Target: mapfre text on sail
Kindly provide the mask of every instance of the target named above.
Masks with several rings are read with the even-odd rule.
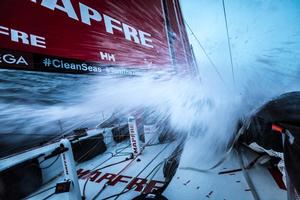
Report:
[[[71,0],[29,0],[38,5],[42,6],[55,12],[65,12],[66,16],[81,23],[91,26],[95,25],[95,23],[104,23],[106,33],[115,34],[116,31],[122,32],[126,40],[136,43],[149,48],[153,48],[151,34],[145,32],[129,25],[118,20],[105,14],[101,13],[95,9],[88,6],[80,2],[79,3],[79,13],[75,10]]]

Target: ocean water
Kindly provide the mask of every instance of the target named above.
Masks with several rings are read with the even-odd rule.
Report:
[[[63,112],[64,108],[69,108],[81,102],[82,97],[88,90],[89,85],[93,82],[93,76],[50,73],[44,73],[25,71],[0,69],[0,133],[1,141],[0,143],[1,155],[6,155],[24,146],[32,146],[48,140],[58,135],[69,133],[74,129],[78,127],[93,125],[100,120],[100,114],[97,120],[95,113],[89,113],[85,116],[77,115],[75,120],[72,114]],[[84,120],[91,118],[88,122],[84,122]]]
[[[225,1],[227,10],[229,31],[232,48],[235,82],[232,77],[221,1],[192,0],[182,4],[184,15],[193,30],[222,75],[224,82],[221,81],[203,53],[196,40],[190,35],[190,40],[194,47],[200,73],[201,81],[175,76],[162,79],[153,79],[153,75],[131,78],[108,76],[73,75],[52,73],[41,73],[0,69],[0,131],[1,137],[0,150],[3,154],[7,154],[19,146],[31,146],[46,141],[55,136],[67,133],[76,128],[85,127],[94,127],[104,119],[113,113],[133,110],[147,107],[155,110],[161,118],[168,118],[170,124],[177,133],[193,136],[193,141],[186,146],[183,156],[185,163],[198,165],[197,159],[201,160],[205,156],[211,158],[214,152],[225,148],[234,135],[237,122],[242,118],[249,117],[267,101],[286,92],[300,90],[300,6],[299,1],[267,1],[259,0],[243,2],[239,1]],[[199,155],[200,151],[206,155]]]

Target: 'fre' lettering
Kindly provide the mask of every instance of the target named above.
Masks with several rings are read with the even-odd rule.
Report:
[[[6,36],[10,37],[10,40],[14,42],[21,43],[26,45],[30,45],[36,47],[42,48],[46,48],[46,42],[44,37],[38,36],[33,34],[29,34],[25,32],[11,28],[0,26],[0,35]]]

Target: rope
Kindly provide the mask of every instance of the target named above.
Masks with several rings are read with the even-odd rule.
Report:
[[[240,136],[241,135],[242,135],[247,127],[247,125],[246,126],[242,126],[239,130],[237,134],[234,138],[232,143],[231,144],[229,148],[223,155],[220,159],[220,160],[215,163],[215,164],[208,168],[200,168],[188,167],[184,167],[184,166],[179,168],[179,169],[184,170],[189,170],[199,172],[201,173],[210,171],[216,168],[221,165],[221,164],[225,162],[225,161],[229,156],[233,150],[236,143],[237,143]],[[248,124],[251,122],[247,121],[246,120],[245,124]]]
[[[47,169],[54,165],[59,158],[61,156],[58,155],[52,163],[47,166],[43,167],[39,167],[43,170]],[[44,160],[39,163],[41,164],[46,160]]]
[[[229,35],[229,31],[228,27],[227,16],[226,11],[225,4],[224,0],[222,0],[223,10],[225,22],[227,35],[227,39],[229,51],[230,59],[231,67],[233,82],[235,85],[235,78],[234,69],[232,55],[231,45]]]
[[[141,171],[134,177],[132,179],[136,178],[143,173],[154,160],[168,147],[171,143],[168,144],[154,157]],[[122,192],[126,191],[126,190],[129,185],[128,183],[125,188],[124,188]],[[119,194],[119,196],[118,194],[114,200],[117,200],[120,196],[122,194]]]
[[[98,168],[108,161],[114,157],[119,153],[120,153],[124,150],[130,146],[131,145],[127,145],[124,147],[122,147],[123,149],[117,153],[115,154],[111,153],[111,156],[102,162],[98,165],[96,166],[92,169],[91,170],[91,171],[96,170],[98,170]],[[88,176],[85,181],[83,189],[83,195],[85,198],[86,194],[85,193],[88,181],[89,181],[90,176]]]
[[[38,196],[38,195],[46,192],[52,189],[56,188],[56,186],[52,186],[52,187],[45,189],[37,193],[32,195],[25,198],[24,199],[24,200],[32,198]]]
[[[213,62],[211,58],[206,51],[204,47],[200,41],[191,28],[188,23],[184,20],[184,21],[188,28],[191,32],[194,37],[201,48],[203,52],[207,58],[210,63],[213,67],[215,71],[218,75],[222,82],[225,83],[225,82],[222,76],[214,62]]]
[[[120,192],[120,193],[112,195],[103,199],[104,200],[109,199],[115,197],[116,197],[115,200],[119,198],[119,196],[120,196],[130,191],[135,188],[127,189],[125,188],[127,188],[129,184]],[[139,176],[154,160],[171,144],[169,143],[149,162],[139,173],[139,174],[134,177],[133,178],[133,179]],[[94,200],[102,193],[109,184],[109,180],[101,189],[93,199]],[[121,174],[137,157],[138,159],[138,157],[140,154],[137,156],[129,163],[120,171],[118,172],[117,176]],[[154,135],[145,145],[143,148],[141,154],[147,145],[148,147],[149,145],[149,144],[154,137]]]
[[[97,199],[99,196],[106,188],[109,184],[111,182],[107,181],[107,183],[105,183],[101,189],[92,199],[93,200]],[[131,160],[123,169],[122,167],[122,170],[117,173],[116,176],[117,177],[132,164],[138,157],[137,155],[136,157]]]
[[[247,183],[250,188],[251,192],[253,196],[254,200],[260,200],[259,196],[256,190],[252,180],[251,179],[248,172],[247,173],[247,168],[245,168],[243,157],[241,151],[241,149],[239,145],[237,145],[237,149],[236,152],[237,152],[240,164],[241,165],[244,176]]]

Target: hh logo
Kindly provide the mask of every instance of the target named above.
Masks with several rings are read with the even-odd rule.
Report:
[[[115,55],[114,54],[110,54],[105,52],[100,52],[100,56],[101,60],[103,60],[115,62],[116,60],[115,59]]]

